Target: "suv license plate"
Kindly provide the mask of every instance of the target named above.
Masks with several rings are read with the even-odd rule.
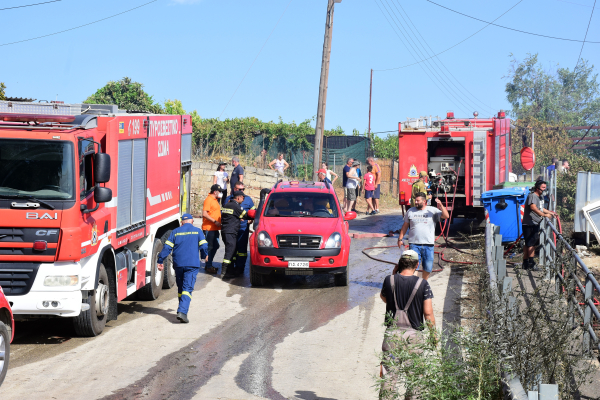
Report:
[[[291,268],[309,268],[309,262],[295,261],[289,261],[288,263],[288,267]]]

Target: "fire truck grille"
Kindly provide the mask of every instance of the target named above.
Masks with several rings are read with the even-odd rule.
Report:
[[[7,296],[25,295],[30,291],[38,271],[40,264],[26,263],[0,263],[0,285]]]
[[[322,238],[320,236],[298,235],[278,235],[277,238],[279,248],[290,248],[313,249],[319,249],[321,242]]]

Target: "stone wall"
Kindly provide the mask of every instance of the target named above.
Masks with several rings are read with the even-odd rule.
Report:
[[[192,214],[199,215],[202,211],[202,205],[213,183],[214,173],[216,172],[218,164],[203,162],[193,162],[192,167],[191,194]],[[244,182],[246,186],[246,194],[252,197],[256,204],[258,204],[260,190],[264,188],[270,188],[274,186],[278,179],[275,171],[268,169],[261,169],[253,167],[246,167],[244,170]],[[225,170],[231,176],[234,167],[228,165]]]

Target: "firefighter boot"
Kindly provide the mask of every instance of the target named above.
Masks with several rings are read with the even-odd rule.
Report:
[[[189,318],[188,320],[187,315],[181,312],[178,312],[177,315],[177,319],[183,323],[189,323]]]

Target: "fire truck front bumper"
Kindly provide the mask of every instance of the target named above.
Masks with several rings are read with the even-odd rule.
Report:
[[[82,309],[82,296],[81,267],[79,263],[67,262],[59,262],[55,263],[22,263],[0,264],[0,276],[10,277],[10,281],[4,281],[2,285],[16,320],[31,317],[53,316],[72,317],[79,315]]]

